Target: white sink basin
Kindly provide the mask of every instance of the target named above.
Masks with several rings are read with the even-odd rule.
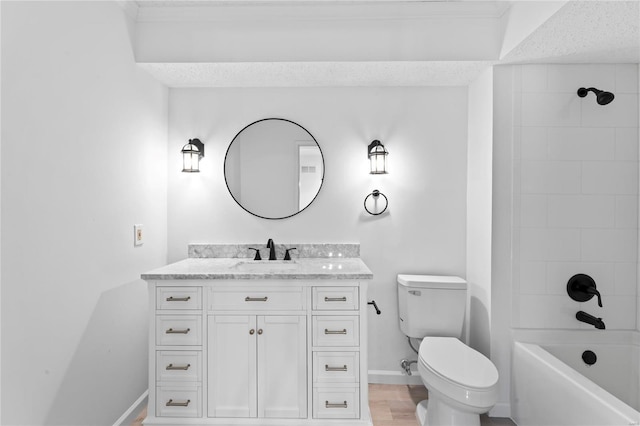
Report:
[[[266,273],[274,271],[293,270],[299,267],[296,262],[292,261],[275,260],[273,261],[263,260],[261,261],[241,261],[235,264],[232,268],[239,271],[256,272],[264,272]]]

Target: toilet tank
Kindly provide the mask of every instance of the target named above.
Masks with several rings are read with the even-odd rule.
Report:
[[[400,328],[405,335],[416,338],[421,338],[429,336],[461,337],[466,308],[466,294],[467,284],[464,279],[454,276],[416,275],[399,274],[397,278]]]

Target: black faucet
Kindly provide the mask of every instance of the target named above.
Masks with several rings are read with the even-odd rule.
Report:
[[[268,239],[267,245],[266,247],[270,249],[269,256],[269,260],[276,260],[275,245],[272,239]]]
[[[576,314],[576,319],[582,322],[584,322],[593,325],[595,328],[600,329],[605,329],[605,325],[601,318],[597,318],[587,313],[582,311],[578,311]]]

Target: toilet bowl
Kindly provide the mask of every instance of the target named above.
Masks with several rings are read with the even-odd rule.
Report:
[[[455,337],[424,337],[419,349],[418,370],[424,384],[429,392],[429,399],[419,404],[416,413],[421,426],[475,426],[480,425],[479,414],[486,412],[494,406],[497,400],[497,393],[498,373],[493,363],[482,354],[467,346]]]

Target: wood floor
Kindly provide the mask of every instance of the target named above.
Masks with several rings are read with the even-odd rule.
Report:
[[[369,384],[369,403],[374,426],[419,426],[415,416],[415,410],[417,403],[427,398],[427,391],[425,387],[420,385],[395,385]],[[516,426],[510,419],[497,418],[493,418],[483,415],[481,421],[481,426]],[[130,426],[142,426],[142,422],[146,416],[146,407],[137,417]]]
[[[369,403],[374,426],[419,426],[415,414],[416,405],[421,401],[428,398],[428,394],[426,388],[421,385],[395,385],[369,384]],[[509,418],[491,418],[486,415],[480,415],[481,426],[516,426]]]

